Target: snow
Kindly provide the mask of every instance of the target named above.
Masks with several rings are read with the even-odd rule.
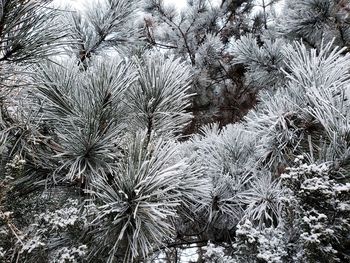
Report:
[[[335,187],[334,188],[334,189],[337,193],[342,192],[349,192],[350,190],[350,183],[346,183],[345,185],[339,185]]]

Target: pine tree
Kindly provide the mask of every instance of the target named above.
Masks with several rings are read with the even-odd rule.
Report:
[[[0,93],[1,97],[0,134],[0,262],[187,262],[189,248],[197,250],[198,262],[349,262],[350,197],[349,166],[349,83],[348,3],[344,1],[296,1],[295,5],[287,2],[280,16],[272,10],[277,1],[225,1],[213,6],[209,1],[189,1],[187,10],[180,13],[158,1],[101,0],[83,11],[58,9],[43,1],[0,1]],[[190,122],[196,126],[191,135],[187,135]],[[197,113],[198,107],[205,107],[210,113]],[[139,22],[136,15],[142,12],[145,19]]]
[[[184,10],[178,11],[170,6],[165,6],[163,1],[153,0],[146,1],[145,11],[151,14],[144,18],[144,29],[147,40],[151,46],[182,58],[190,63],[193,73],[192,90],[196,95],[192,100],[192,110],[195,117],[189,130],[197,131],[201,125],[213,122],[218,122],[223,125],[240,120],[249,109],[255,105],[257,89],[244,81],[245,70],[241,63],[234,62],[234,56],[231,51],[231,42],[249,33],[260,35],[267,22],[267,7],[273,5],[276,1],[263,2],[263,13],[254,14],[253,10],[255,6],[261,4],[254,1],[224,1],[219,5],[211,1],[190,1]]]
[[[349,2],[345,0],[310,0],[305,1],[296,1],[292,3],[287,3],[285,14],[285,18],[281,25],[281,30],[287,37],[296,38],[300,38],[311,47],[316,48],[320,48],[322,41],[331,41],[334,37],[334,45],[345,47],[349,46],[350,33],[349,20],[348,14],[350,10]]]

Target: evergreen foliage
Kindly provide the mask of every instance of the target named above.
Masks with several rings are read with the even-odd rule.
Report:
[[[217,4],[204,0],[188,0],[187,8],[179,11],[158,0],[133,1],[115,0],[97,1],[83,11],[57,8],[48,1],[26,0],[0,0],[0,262],[102,262],[230,262],[235,263],[252,262],[350,262],[350,189],[349,174],[350,164],[349,107],[350,96],[349,1],[312,0],[287,2],[279,13],[274,8],[279,1],[223,1]]]
[[[148,44],[155,48],[163,49],[167,52],[183,59],[191,65],[193,74],[191,91],[196,94],[192,99],[192,107],[195,117],[186,132],[198,131],[201,125],[211,123],[215,121],[223,125],[240,119],[244,114],[254,103],[255,90],[251,90],[249,86],[244,83],[243,78],[244,68],[240,65],[232,62],[233,57],[230,51],[230,41],[243,35],[263,27],[262,23],[251,23],[249,17],[254,5],[252,1],[223,1],[220,6],[210,1],[200,0],[188,1],[188,7],[180,12],[173,8],[165,5],[163,1],[152,0],[146,1],[145,10],[149,15],[145,17],[145,24],[144,28]]]
[[[301,38],[306,43],[312,47],[319,48],[322,41],[322,39],[328,42],[335,38],[335,43],[333,44],[343,47],[348,47],[349,43],[349,17],[348,15],[350,10],[348,1],[340,0],[308,0],[306,1],[294,1],[293,3],[289,2],[286,7],[286,14],[284,22],[282,24],[282,32],[288,36],[294,38]]]

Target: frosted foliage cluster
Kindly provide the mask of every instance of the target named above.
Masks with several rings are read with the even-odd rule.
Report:
[[[26,234],[21,241],[22,245],[20,253],[25,255],[30,258],[31,257],[35,258],[39,254],[46,250],[50,251],[47,256],[49,261],[56,262],[77,262],[78,258],[80,260],[85,257],[87,249],[86,245],[82,244],[76,247],[73,244],[73,240],[66,239],[76,231],[80,231],[83,230],[86,223],[86,218],[82,217],[78,207],[78,200],[68,199],[65,203],[62,208],[52,211],[47,211],[36,216],[36,221],[26,230]],[[56,242],[60,243],[61,242],[68,244],[72,244],[72,246],[61,248],[55,245]],[[76,242],[80,243],[77,239]]]
[[[339,260],[338,253],[339,246],[343,245],[338,238],[347,238],[344,234],[349,228],[349,219],[345,216],[343,208],[349,206],[349,190],[348,183],[338,182],[333,176],[332,172],[332,167],[331,163],[309,164],[304,163],[304,158],[297,157],[295,161],[297,166],[288,169],[288,173],[282,175],[282,181],[293,191],[285,197],[292,198],[299,204],[299,208],[294,208],[296,214],[295,223],[299,228],[299,245],[304,249],[299,251],[297,258],[305,257],[309,259],[314,257],[316,254],[323,255],[329,260]],[[317,204],[320,197],[324,201],[322,206]],[[338,213],[340,218],[334,218],[333,213]],[[337,225],[333,225],[332,220],[337,221]]]
[[[203,67],[209,64],[214,63],[219,59],[221,50],[224,48],[221,41],[220,40],[217,36],[209,35],[208,35],[206,40],[199,48],[196,55],[196,62],[199,66]]]
[[[335,38],[335,45],[345,46],[349,44],[350,39],[349,22],[349,18],[348,14],[350,5],[348,1],[320,0],[299,0],[291,2],[286,2],[284,19],[281,22],[280,26],[282,31],[289,37],[298,37],[303,39],[309,45],[313,47],[318,47],[323,40],[328,42]]]
[[[281,52],[286,64],[285,68],[280,72],[286,75],[285,88],[275,93],[265,91],[263,99],[257,109],[249,113],[244,123],[229,125],[221,129],[214,125],[205,127],[200,135],[194,136],[191,142],[187,142],[183,150],[188,151],[205,168],[205,172],[212,182],[212,201],[208,203],[203,213],[210,216],[209,226],[215,229],[221,229],[225,223],[227,232],[235,225],[235,233],[239,238],[234,242],[237,250],[243,255],[239,260],[245,262],[255,257],[268,262],[284,262],[289,258],[299,259],[306,256],[310,261],[317,253],[328,254],[328,260],[338,257],[338,249],[342,249],[335,236],[341,235],[343,239],[347,238],[346,232],[349,226],[347,216],[340,212],[348,207],[348,197],[346,177],[347,173],[345,166],[348,162],[347,135],[348,118],[347,89],[349,85],[348,70],[348,54],[342,55],[343,50],[332,49],[332,43],[322,46],[321,51],[309,50],[302,43],[294,43]],[[332,223],[332,210],[339,211],[344,220],[339,218],[341,227],[335,227]],[[291,240],[297,237],[294,249],[288,249]],[[316,204],[322,195],[324,207]],[[328,241],[332,246],[318,246]],[[342,190],[341,194],[337,195],[337,189]],[[326,78],[326,71],[331,75]]]
[[[207,124],[220,120],[226,124],[231,122],[240,115],[239,110],[233,112],[229,109],[236,107],[242,109],[245,103],[250,103],[249,98],[255,90],[242,84],[241,78],[243,74],[241,66],[233,63],[233,57],[230,47],[230,42],[245,34],[249,29],[251,19],[250,14],[254,6],[251,1],[223,1],[221,6],[219,2],[203,0],[187,1],[186,9],[178,10],[168,7],[165,1],[152,0],[146,1],[145,10],[146,14],[145,21],[146,40],[156,49],[160,49],[167,54],[176,56],[190,64],[193,75],[193,85],[190,90],[198,94],[190,100],[199,108],[197,122],[201,124]],[[200,127],[196,126],[196,130]]]
[[[185,262],[195,259],[199,262],[233,263],[350,262],[350,180],[350,57],[349,0],[299,0],[286,2],[278,13],[274,9],[281,1],[228,0],[224,1],[190,0],[182,11],[167,5],[161,0],[109,0],[89,1],[81,11],[68,7],[57,8],[48,0],[0,0],[0,262],[13,263],[82,262],[111,263]]]
[[[137,134],[128,145],[129,156],[121,165],[114,177],[114,183],[110,186],[105,182],[96,182],[94,195],[99,199],[101,204],[98,208],[98,213],[92,224],[99,226],[104,225],[103,232],[99,233],[103,242],[98,250],[110,249],[112,255],[118,254],[123,250],[127,250],[126,258],[130,260],[139,255],[145,258],[152,248],[151,244],[160,245],[166,237],[173,235],[174,229],[168,218],[176,217],[176,210],[182,205],[188,206],[199,201],[208,194],[205,181],[198,181],[200,173],[184,162],[178,161],[174,164],[175,153],[177,149],[175,144],[160,141],[144,149],[148,139],[144,134]],[[115,236],[117,237],[112,245],[109,241]],[[107,261],[112,262],[113,258],[111,255]]]
[[[78,247],[65,247],[57,251],[54,255],[53,260],[52,262],[59,263],[73,262],[77,262],[77,261],[85,256],[87,252],[87,247],[86,245],[82,245]]]
[[[213,262],[220,263],[235,263],[238,262],[234,260],[231,256],[225,255],[225,248],[220,246],[215,245],[211,243],[209,243],[202,249],[205,251],[204,256],[206,261],[210,263],[215,263]]]
[[[256,256],[257,259],[266,262],[272,262],[277,263],[284,262],[283,260],[287,255],[287,249],[284,234],[281,228],[266,228],[262,230],[256,229],[250,221],[247,220],[238,225],[236,233],[238,238],[236,242],[233,245],[238,253],[246,251],[255,251],[256,255],[251,255],[252,257]],[[244,260],[243,258],[239,259],[239,256],[237,256],[238,262]]]
[[[238,40],[231,43],[230,50],[234,56],[233,61],[236,63],[246,64],[249,71],[247,75],[247,80],[248,84],[257,87],[277,87],[284,84],[285,77],[282,71],[285,64],[283,51],[280,47],[286,44],[283,39],[266,39],[263,46],[260,46],[257,39],[251,34],[242,37]]]
[[[67,206],[61,209],[57,210],[53,212],[47,212],[39,215],[39,221],[41,221],[45,224],[49,225],[51,229],[57,231],[74,225],[80,218],[78,207],[78,201],[76,200],[68,200],[67,202]]]
[[[34,236],[34,237],[30,239],[23,245],[22,249],[22,253],[24,252],[29,253],[33,253],[31,252],[35,249],[44,247],[46,244],[40,241],[41,237],[39,236]]]
[[[283,257],[287,256],[286,247],[283,247],[284,244],[280,241],[283,240],[283,233],[284,232],[280,231],[276,234],[274,230],[269,229],[266,234],[261,237],[260,236],[259,243],[259,249],[258,247],[259,252],[257,255],[258,260],[259,259],[264,260],[267,262],[271,262],[278,263],[283,262]],[[270,230],[271,233],[269,233],[269,230]]]

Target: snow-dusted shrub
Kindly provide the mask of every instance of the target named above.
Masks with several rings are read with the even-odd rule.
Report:
[[[282,226],[265,228],[263,229],[255,227],[249,220],[245,220],[237,226],[236,235],[236,240],[232,244],[234,251],[232,254],[236,261],[234,262],[270,262],[279,263],[286,262],[286,259],[288,259],[287,248],[287,240]]]
[[[348,261],[350,257],[346,251],[349,244],[350,217],[349,214],[350,192],[350,186],[333,166],[332,163],[306,164],[303,158],[298,158],[295,167],[288,168],[287,173],[282,175],[282,182],[289,191],[285,198],[286,220],[289,224],[289,227],[294,229],[294,237],[296,241],[293,255],[295,260],[305,260],[308,262],[318,261],[321,257],[324,262],[343,262]]]
[[[238,262],[231,257],[232,256],[227,255],[227,252],[225,251],[225,247],[219,245],[215,245],[212,243],[208,242],[208,244],[207,245],[203,247],[203,249],[205,252],[203,255],[204,259],[205,257],[205,262],[212,263],[235,263]]]
[[[74,263],[79,262],[86,256],[87,252],[87,246],[85,245],[81,245],[77,247],[62,247],[62,248],[55,251],[51,257],[50,262],[57,263],[65,263],[70,262]]]
[[[87,222],[85,216],[81,214],[79,207],[78,200],[68,199],[61,208],[52,211],[48,210],[36,216],[36,220],[25,229],[23,235],[21,242],[16,245],[19,246],[21,258],[25,258],[29,262],[34,262],[38,260],[45,260],[48,262],[81,262],[86,255],[87,247],[85,244],[81,244],[80,238],[86,226]]]

